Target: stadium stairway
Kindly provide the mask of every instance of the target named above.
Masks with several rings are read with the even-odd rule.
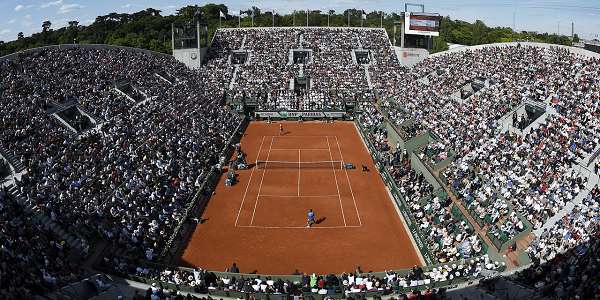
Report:
[[[572,211],[577,205],[581,204],[584,199],[589,196],[590,191],[592,190],[595,185],[600,185],[600,176],[591,172],[587,172],[590,170],[583,169],[581,165],[579,165],[572,168],[572,170],[583,175],[587,177],[588,181],[585,188],[577,195],[573,201],[569,202],[559,211],[552,217],[545,222],[543,226],[533,231],[534,234],[539,237],[544,231],[550,228],[564,216]]]
[[[247,38],[247,36],[245,33],[242,39],[241,46],[240,44],[240,49],[244,49]]]
[[[12,167],[14,169],[14,173],[19,173],[25,170],[25,167],[21,161],[19,160],[9,151],[1,145],[0,146],[0,156],[4,157]]]
[[[585,166],[585,167],[593,169],[593,164],[597,159],[600,155],[600,145],[598,145],[591,153],[585,156],[579,160],[579,163]]]
[[[360,39],[355,33],[353,36],[353,38],[357,41],[358,47],[359,49],[363,49],[363,46]]]
[[[237,78],[239,70],[239,66],[235,66],[230,83],[229,84],[229,89],[232,90],[234,88]]]
[[[28,201],[23,195],[16,185],[13,184],[8,187],[8,191],[24,208],[27,212],[32,212],[34,221],[40,224],[45,228],[53,232],[67,243],[73,249],[77,251],[73,253],[83,257],[87,256],[87,252],[89,251],[89,246],[85,240],[86,239],[81,238],[74,234],[67,233],[63,228],[49,217],[39,211],[33,201]]]
[[[369,70],[368,65],[364,65],[363,67],[364,67],[365,76],[368,84],[369,89],[372,90],[373,90],[373,85],[371,79],[370,73]]]

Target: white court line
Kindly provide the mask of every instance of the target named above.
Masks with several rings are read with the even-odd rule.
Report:
[[[359,223],[362,227],[362,223],[359,212],[356,202],[355,196],[353,192],[351,184],[349,178],[348,172],[346,168],[344,168],[349,186],[356,211],[359,222]],[[340,154],[340,157],[342,161],[342,163],[344,162],[343,155],[341,151],[341,147],[338,139],[336,135],[335,139],[338,146],[338,150]]]
[[[263,169],[263,173],[262,174],[258,192],[256,199],[255,204],[253,211],[251,220],[250,225],[252,225],[254,219],[257,206],[259,199],[258,195],[260,195],[260,193],[262,186],[263,181],[266,170],[266,165],[268,162],[270,156],[272,145],[273,145],[274,137],[273,138],[272,136],[268,154],[266,159],[267,163],[265,165],[265,169]]]
[[[334,166],[332,166],[332,170],[333,172],[337,190],[340,207],[341,210],[344,223],[344,227],[345,226],[347,225],[345,217],[345,212],[344,214],[343,206],[340,193],[339,186],[338,184],[336,171]],[[332,153],[330,148],[329,139],[327,136],[327,143],[329,148],[330,160],[333,161]]]
[[[336,136],[332,136],[314,135],[299,135],[289,136],[271,135],[267,135],[264,137],[269,137],[286,138],[292,138],[309,137],[317,137],[321,138],[326,137],[330,137],[332,138]]]
[[[300,185],[301,167],[301,151],[302,150],[298,149],[298,176],[297,191],[297,195],[299,198],[300,194]]]
[[[271,149],[271,151],[288,151],[299,150],[306,151],[315,150],[319,150],[324,151],[329,149],[327,148],[279,148],[277,149]]]
[[[334,197],[338,197],[338,195],[307,195],[309,196],[302,195],[298,196],[294,195],[258,195],[258,197],[264,197],[283,198],[321,198]]]
[[[271,229],[303,229],[307,230],[316,229],[331,229],[352,228],[358,228],[362,227],[361,225],[337,226],[318,226],[316,225],[309,228],[305,226],[268,226],[248,225],[241,225],[237,227],[250,228]]]
[[[237,226],[240,214],[243,207],[244,202],[250,185],[255,168],[256,167],[253,167],[246,187],[242,201],[239,209],[238,212],[235,223],[235,226]],[[265,137],[263,136],[258,152],[257,157],[255,161],[257,161],[260,155],[260,154]]]

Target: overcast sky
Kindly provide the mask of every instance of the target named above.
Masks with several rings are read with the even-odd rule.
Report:
[[[585,38],[595,38],[600,34],[600,0],[547,0],[489,0],[485,1],[469,0],[424,0],[411,2],[424,4],[426,12],[436,12],[452,18],[470,21],[480,19],[490,26],[502,26],[513,27],[513,15],[517,30],[528,30],[544,32],[571,34],[571,22],[575,22],[575,32]],[[41,30],[41,25],[44,20],[50,20],[55,28],[63,27],[71,20],[77,20],[84,25],[91,23],[99,15],[103,15],[113,12],[134,12],[150,7],[164,11],[163,15],[174,13],[176,9],[188,4],[202,4],[219,1],[157,0],[0,0],[0,40],[8,41],[16,39],[17,33],[22,31],[27,35]],[[303,9],[318,9],[324,11],[333,9],[339,12],[347,8],[356,8],[368,11],[381,10],[388,12],[399,12],[404,10],[404,2],[387,0],[331,0],[327,1],[315,0],[260,0],[252,1],[231,0],[223,2],[233,11],[255,6],[265,9],[286,12]]]

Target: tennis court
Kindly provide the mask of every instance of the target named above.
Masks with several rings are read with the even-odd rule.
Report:
[[[348,170],[343,167],[344,158],[337,136],[301,136],[287,135],[263,136],[255,162],[256,167],[251,170],[250,180],[246,184],[246,189],[240,205],[239,214],[236,218],[236,226],[278,229],[283,228],[305,229],[306,213],[310,208],[316,212],[318,222],[312,228],[344,228],[361,226],[360,214],[349,178]]]
[[[363,270],[381,271],[392,268],[401,269],[423,264],[410,236],[353,122],[324,123],[320,122],[285,122],[281,123],[251,122],[241,140],[241,148],[247,154],[246,161],[254,166],[250,169],[237,171],[239,183],[226,188],[222,177],[201,218],[203,222],[197,225],[191,238],[180,256],[181,264],[212,270],[223,270],[235,261],[243,272],[256,272],[264,274],[290,274],[296,270],[311,273],[351,271],[360,265]],[[319,222],[310,228],[305,228],[308,209],[313,209]],[[342,162],[353,163],[358,169],[349,170],[342,168]],[[371,171],[366,173],[360,169],[364,163]],[[279,135],[279,124],[284,126],[284,135]]]

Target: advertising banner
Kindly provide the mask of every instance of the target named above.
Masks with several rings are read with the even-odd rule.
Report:
[[[333,118],[343,118],[346,113],[342,111],[258,111],[254,113],[256,117],[265,118],[279,118],[283,119],[288,118],[300,118],[298,117],[307,118],[326,118],[324,117]]]

